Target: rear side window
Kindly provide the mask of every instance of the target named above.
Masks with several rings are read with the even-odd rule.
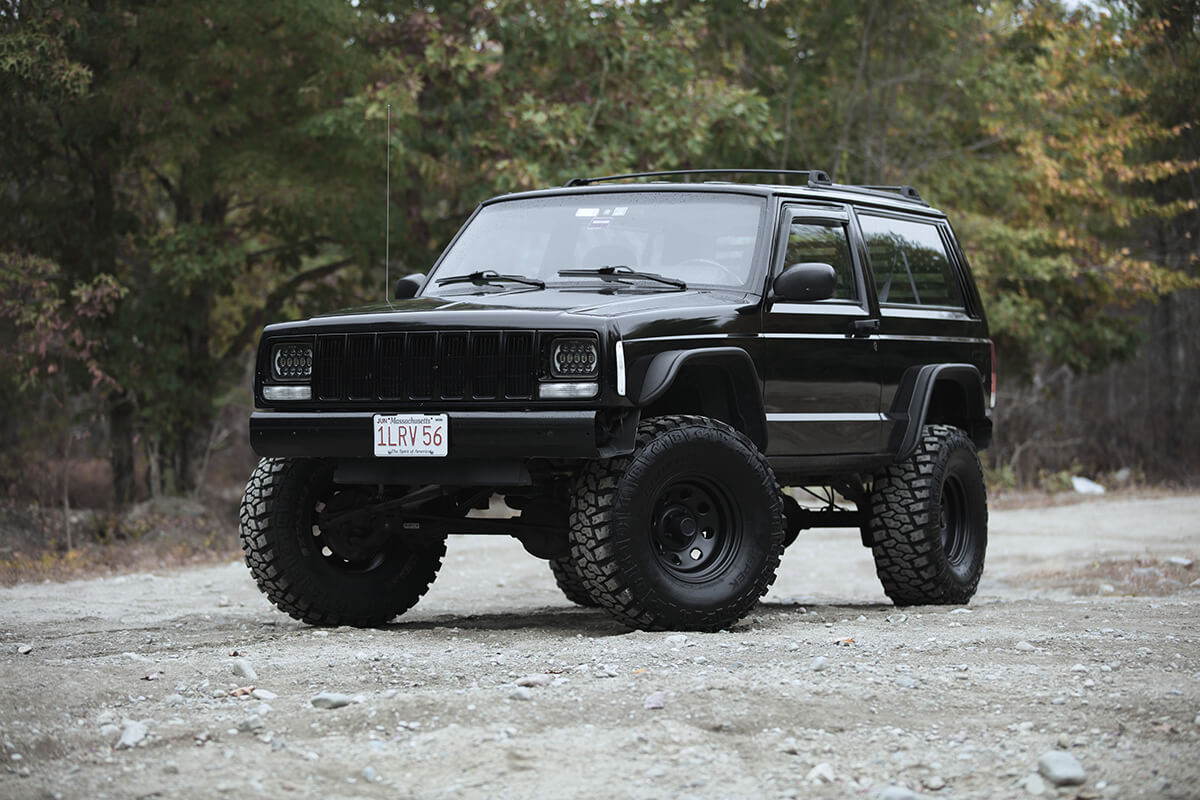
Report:
[[[936,224],[861,214],[859,220],[869,253],[880,303],[903,304],[964,308],[962,291]]]

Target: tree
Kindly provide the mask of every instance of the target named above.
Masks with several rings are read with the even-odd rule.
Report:
[[[1132,308],[1191,284],[1184,275],[1138,251],[1131,228],[1138,219],[1171,219],[1185,207],[1172,190],[1151,198],[1144,189],[1151,182],[1194,179],[1195,159],[1171,154],[1187,127],[1181,120],[1156,119],[1142,84],[1129,79],[1130,56],[1146,38],[1128,20],[1082,8],[1070,12],[1056,3],[967,3],[956,0],[870,0],[824,7],[794,1],[759,5],[725,0],[707,5],[715,52],[737,59],[745,79],[772,101],[772,117],[785,137],[759,153],[758,160],[783,166],[828,168],[842,181],[874,184],[912,183],[954,219],[980,281],[1006,372],[1025,376],[1042,360],[1091,371],[1133,354],[1139,342],[1139,316]]]
[[[211,420],[215,387],[229,384],[257,327],[264,305],[284,303],[279,293],[330,276],[350,261],[357,225],[345,196],[359,190],[342,168],[354,143],[342,138],[342,102],[362,78],[346,47],[354,21],[350,7],[306,0],[266,4],[57,1],[5,5],[0,52],[0,93],[10,113],[0,134],[0,186],[0,231],[19,250],[52,259],[75,281],[110,276],[128,290],[105,331],[104,368],[115,379],[105,398],[113,444],[114,488],[119,503],[132,497],[134,434],[141,432],[170,488],[186,489],[193,479],[193,444]],[[52,66],[50,82],[39,78],[43,64]]]

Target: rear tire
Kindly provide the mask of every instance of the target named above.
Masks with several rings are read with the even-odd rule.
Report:
[[[333,465],[316,459],[263,458],[248,482],[240,510],[240,536],[246,562],[259,587],[278,608],[296,619],[315,625],[372,627],[383,624],[415,605],[434,580],[445,552],[445,536],[382,535],[364,523],[321,527],[321,516],[351,510],[361,501],[356,488],[332,483]]]
[[[938,604],[964,604],[975,594],[983,570],[987,539],[987,502],[983,475],[974,444],[961,429],[943,425],[925,426],[919,447],[906,461],[893,465],[875,478],[871,499],[871,515],[868,532],[878,576],[888,597],[897,605]]]
[[[565,556],[560,558],[548,560],[549,565],[558,587],[569,601],[583,607],[597,607],[598,603],[592,599],[583,580],[570,556]]]
[[[577,477],[570,517],[571,552],[590,597],[622,623],[645,630],[718,630],[730,626],[747,614],[774,581],[785,536],[782,494],[765,456],[742,434],[720,421],[694,416],[666,416],[644,421],[638,428],[636,449],[629,456],[590,462]]]

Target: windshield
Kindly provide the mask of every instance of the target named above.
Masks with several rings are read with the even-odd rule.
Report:
[[[450,248],[426,286],[435,287],[444,279],[486,271],[544,281],[547,285],[594,284],[601,280],[582,275],[560,276],[559,271],[619,266],[686,282],[687,286],[744,287],[748,282],[765,199],[713,192],[618,192],[521,199],[484,206]],[[517,288],[519,284],[497,282],[482,287],[469,282],[429,289],[440,295],[464,292],[495,291]],[[640,288],[654,288],[655,282],[632,277],[621,279]],[[657,289],[671,289],[659,283]]]

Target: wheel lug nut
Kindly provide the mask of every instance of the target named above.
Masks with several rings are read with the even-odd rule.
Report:
[[[693,560],[699,560],[702,556],[702,551],[698,548],[694,548],[690,551],[690,555]]]

